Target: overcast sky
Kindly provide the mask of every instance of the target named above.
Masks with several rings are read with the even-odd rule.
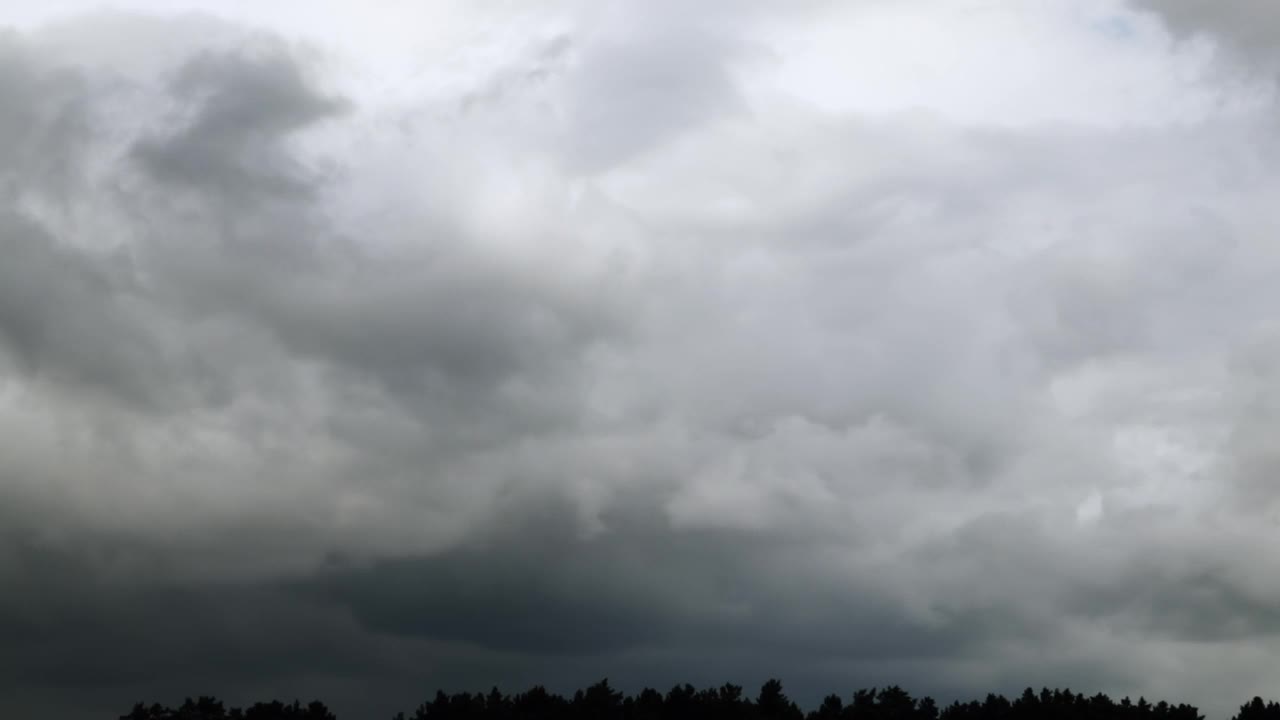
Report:
[[[381,718],[445,689],[577,688],[606,676],[623,689],[784,679],[791,695],[810,707],[822,694],[893,682],[947,700],[1044,685],[1195,703],[1218,720],[1255,694],[1280,694],[1280,107],[1280,5],[1262,0],[926,0],[635,2],[132,2],[106,9],[78,0],[0,1],[0,247],[0,713],[7,717],[112,718],[133,704],[211,692],[237,704],[270,697],[322,697],[344,717]]]

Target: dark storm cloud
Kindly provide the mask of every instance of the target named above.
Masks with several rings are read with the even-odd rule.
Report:
[[[146,561],[154,550],[121,536],[100,535],[71,542],[44,532],[17,532],[6,528],[0,550],[0,582],[22,593],[8,593],[0,603],[0,630],[5,640],[0,651],[0,668],[12,682],[0,704],[5,712],[22,715],[40,711],[67,717],[114,716],[134,700],[161,699],[172,703],[198,684],[249,703],[255,696],[285,692],[316,696],[327,685],[340,686],[342,677],[400,673],[376,641],[366,638],[348,618],[268,588],[234,583],[172,583]]]
[[[307,81],[300,66],[279,48],[268,47],[260,50],[201,54],[185,63],[171,80],[170,92],[190,119],[168,136],[141,140],[132,152],[159,181],[192,187],[246,205],[274,196],[306,194],[311,185],[304,172],[280,146],[280,141],[292,132],[339,113],[345,106],[341,100],[320,94]]]
[[[467,643],[534,656],[595,655],[677,647],[699,652],[774,654],[805,664],[821,659],[860,660],[950,656],[978,643],[992,631],[995,618],[982,618],[980,613],[960,613],[938,625],[910,617],[894,598],[882,594],[873,571],[835,583],[804,562],[812,546],[747,532],[713,531],[672,534],[657,509],[604,519],[609,530],[586,538],[576,531],[573,510],[552,505],[540,510],[525,508],[502,518],[494,532],[438,555],[383,561],[368,567],[333,567],[299,585],[299,592],[342,604],[374,632]]]
[[[1224,570],[1212,568],[1194,568],[1170,572],[1153,572],[1145,568],[1134,568],[1134,576],[1128,586],[1107,588],[1108,595],[1089,598],[1094,602],[1079,610],[1095,616],[1111,616],[1121,619],[1137,633],[1150,637],[1165,637],[1179,641],[1202,643],[1231,643],[1273,637],[1280,633],[1280,614],[1271,598],[1253,596]]]

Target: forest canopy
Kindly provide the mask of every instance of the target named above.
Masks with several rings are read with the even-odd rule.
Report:
[[[957,720],[1205,720],[1196,706],[1125,697],[1117,701],[1102,693],[1087,696],[1067,689],[1027,689],[1014,699],[993,693],[980,700],[956,701],[941,707],[930,697],[916,698],[899,686],[858,690],[849,696],[828,695],[817,706],[806,711],[787,696],[779,679],[768,680],[754,697],[745,694],[742,686],[730,684],[701,689],[682,683],[663,693],[650,687],[630,696],[616,689],[606,679],[566,697],[539,686],[514,694],[505,694],[496,687],[487,692],[450,694],[440,690],[408,714],[400,712],[389,720]],[[260,702],[246,708],[230,708],[212,696],[186,700],[177,708],[139,703],[119,720],[337,720],[337,716],[322,702]],[[1280,703],[1255,698],[1244,704],[1231,720],[1280,720]]]

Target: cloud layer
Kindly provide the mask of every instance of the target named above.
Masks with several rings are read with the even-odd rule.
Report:
[[[0,711],[94,717],[148,700],[214,691],[236,704],[259,695],[319,694],[347,713],[404,710],[436,686],[584,685],[604,673],[623,687],[786,678],[793,697],[893,682],[944,698],[1044,684],[1195,702],[1217,716],[1271,686],[1280,633],[1273,442],[1280,420],[1275,228],[1280,177],[1270,43],[1279,18],[1248,4],[1060,2],[1019,5],[863,2],[771,4],[555,4],[513,15],[443,3],[417,36],[410,9],[384,26],[336,4],[296,33],[287,15],[98,12],[0,34],[0,605]]]

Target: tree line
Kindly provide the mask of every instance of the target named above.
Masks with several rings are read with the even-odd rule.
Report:
[[[782,683],[776,679],[767,681],[754,698],[745,695],[741,686],[729,684],[699,690],[688,684],[678,685],[665,693],[650,688],[629,696],[602,681],[566,697],[537,686],[510,696],[495,688],[487,693],[447,693],[440,691],[409,714],[398,713],[390,720],[1205,720],[1195,706],[1126,698],[1116,701],[1101,693],[1086,697],[1066,689],[1026,690],[1013,700],[993,692],[983,699],[938,706],[931,697],[916,698],[898,686],[857,690],[847,701],[839,695],[829,695],[815,708],[806,713],[784,693]],[[213,697],[188,698],[177,708],[140,703],[118,720],[338,720],[322,702],[260,702],[246,708],[229,708]],[[1280,704],[1253,697],[1231,720],[1280,720]]]

